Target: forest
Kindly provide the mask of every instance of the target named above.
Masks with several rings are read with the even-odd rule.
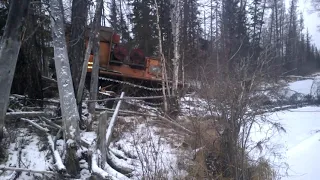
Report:
[[[290,0],[288,7],[285,0],[22,0],[2,0],[0,4],[0,148],[0,178],[54,179],[223,179],[255,180],[260,179],[277,179],[279,175],[269,161],[263,158],[253,159],[250,154],[253,148],[262,151],[264,142],[252,143],[250,139],[252,130],[256,124],[268,124],[280,131],[286,131],[282,125],[265,118],[263,114],[306,105],[319,105],[320,80],[313,76],[320,70],[320,51],[314,43],[304,20],[303,13],[298,10],[298,0]],[[149,96],[141,94],[129,96],[128,88],[106,95],[100,83],[101,58],[102,47],[99,40],[103,27],[111,28],[119,37],[119,53],[130,52],[142,52],[144,57],[150,61],[155,57],[161,65],[161,87],[158,94]],[[155,144],[167,145],[160,140],[155,143],[151,137],[160,136],[169,144],[181,144],[174,147],[185,154],[179,167],[165,169],[166,164],[157,159],[160,150],[156,150]],[[24,166],[22,153],[36,138],[46,149],[38,148],[39,154],[46,150],[52,157],[46,159],[50,167]],[[296,92],[288,93],[286,89],[288,83],[311,77],[313,81],[311,93],[306,95]],[[134,154],[123,143],[132,136]],[[12,165],[7,166],[11,156],[19,160]],[[319,10],[320,1],[312,0],[315,10]],[[140,147],[140,141],[153,142],[147,147]],[[10,154],[10,146],[15,146],[17,154]],[[159,103],[149,102],[148,99],[161,99]],[[93,65],[88,79],[88,63]],[[110,57],[118,57],[115,51]],[[18,138],[31,136],[29,140]],[[145,87],[140,84],[132,87]]]

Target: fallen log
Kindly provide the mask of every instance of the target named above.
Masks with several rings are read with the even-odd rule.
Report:
[[[0,165],[0,170],[6,171],[10,171],[23,172],[33,173],[46,174],[59,175],[58,173],[51,171],[44,171],[34,170],[21,168],[9,167],[1,167]]]
[[[7,112],[6,114],[6,118],[8,119],[12,119],[27,118],[31,118],[41,116],[49,116],[49,114],[48,114],[43,111],[31,111],[29,112]]]
[[[112,152],[108,152],[107,159],[108,164],[117,171],[123,174],[128,176],[129,175],[134,171],[134,167],[132,165],[128,164],[128,162],[126,160],[117,158]]]
[[[111,178],[109,174],[98,166],[98,159],[96,154],[94,152],[92,155],[92,173],[93,173],[99,176],[100,178],[105,179],[109,179]]]

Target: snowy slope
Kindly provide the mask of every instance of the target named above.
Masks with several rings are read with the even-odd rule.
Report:
[[[311,87],[313,83],[313,79],[305,79],[307,80],[302,80],[289,83],[288,84],[289,89],[294,92],[300,93],[305,95],[310,94]]]
[[[317,164],[320,159],[320,153],[318,153],[320,146],[320,107],[309,106],[301,108],[287,111],[283,111],[268,115],[267,118],[275,122],[281,123],[286,132],[280,133],[274,129],[270,130],[271,125],[264,125],[261,129],[259,126],[255,126],[252,134],[251,135],[254,142],[258,142],[261,140],[270,138],[270,142],[266,143],[263,147],[263,151],[260,155],[258,150],[255,150],[255,155],[263,156],[274,162],[275,167],[279,169],[279,165],[281,166],[280,173],[284,175],[287,170],[288,176],[281,179],[292,180],[290,179],[299,180],[318,180],[319,178],[320,166]],[[284,166],[286,162],[289,167]]]
[[[320,153],[318,153],[320,146],[320,107],[314,106],[309,106],[300,108],[265,114],[258,119],[252,130],[251,137],[252,142],[251,146],[254,147],[259,142],[263,142],[262,150],[257,148],[250,152],[250,155],[256,159],[263,156],[269,160],[281,175],[286,176],[281,178],[287,180],[315,180],[319,179],[320,171],[320,166],[317,164],[320,159]],[[303,95],[311,94],[314,79],[312,78],[290,82],[285,86],[284,91],[287,97],[289,97],[297,93]]]

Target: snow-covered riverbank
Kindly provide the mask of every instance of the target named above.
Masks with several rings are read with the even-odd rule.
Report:
[[[263,157],[269,160],[274,167],[281,175],[286,176],[281,178],[287,180],[318,180],[320,173],[320,166],[317,164],[320,159],[320,153],[318,153],[320,146],[320,106],[307,106],[300,108],[286,110],[272,113],[264,114],[263,120],[258,119],[261,122],[254,125],[251,133],[252,147],[262,144],[261,148],[256,148],[249,153],[256,158]],[[310,79],[294,81],[288,84],[288,89],[293,92],[300,93],[304,95],[311,94],[311,90],[313,82],[314,81]]]

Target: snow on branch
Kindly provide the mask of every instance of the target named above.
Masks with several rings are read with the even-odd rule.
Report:
[[[54,142],[50,134],[47,134],[48,142],[52,151],[55,162],[55,166],[59,172],[66,172],[66,168],[63,163],[58,151],[56,150],[55,149]]]
[[[123,159],[120,159],[115,156],[112,152],[110,153],[109,151],[107,158],[108,158],[108,162],[111,166],[115,168],[116,166],[116,170],[117,170],[122,173],[125,174],[129,174],[133,172],[135,168],[132,165],[128,164],[128,162]]]
[[[115,179],[124,180],[130,180],[129,178],[124,175],[120,173],[114,169],[107,163],[105,165],[105,169],[107,173],[111,175],[112,179],[117,180]]]
[[[115,148],[109,148],[110,153],[111,153],[117,157],[122,159],[127,160],[128,158],[123,151],[121,151]]]
[[[98,162],[97,158],[98,159],[96,154],[94,152],[92,155],[92,172],[100,177],[104,179],[108,179],[110,178],[109,174],[98,166]]]

